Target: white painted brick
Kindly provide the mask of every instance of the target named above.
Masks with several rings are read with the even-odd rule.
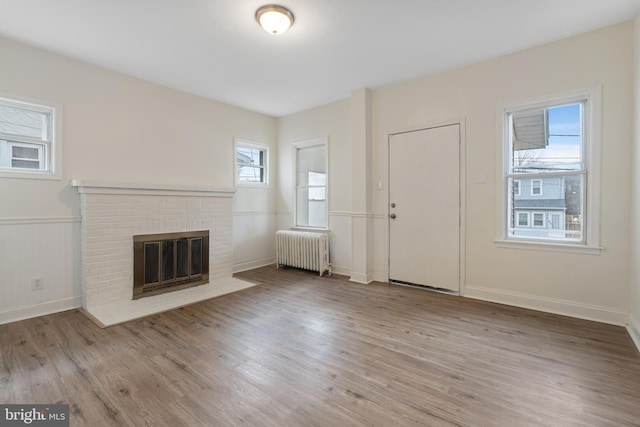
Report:
[[[230,277],[233,269],[232,230],[232,199],[228,197],[163,196],[102,194],[81,194],[81,206],[83,222],[81,226],[82,239],[82,256],[83,304],[88,310],[116,304],[131,304],[133,273],[133,235],[202,230],[209,230],[211,238],[210,245],[210,277],[215,278]],[[182,291],[178,291],[171,298],[179,299]],[[153,305],[153,297],[146,299],[148,305]]]

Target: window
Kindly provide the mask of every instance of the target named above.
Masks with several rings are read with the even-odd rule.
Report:
[[[520,227],[528,227],[529,225],[529,214],[525,212],[519,212],[518,215],[518,220],[517,225]]]
[[[260,144],[236,139],[235,149],[236,163],[236,183],[241,185],[245,184],[250,185],[260,184],[264,185],[268,184],[268,147]]]
[[[40,178],[61,179],[61,140],[58,136],[60,132],[60,108],[28,102],[14,98],[8,98],[0,97],[0,176],[7,177]]]
[[[295,200],[295,223],[296,227],[327,228],[327,212],[328,208],[327,201],[328,175],[327,177],[328,166],[327,159],[328,141],[326,137],[294,144],[295,154],[296,185]]]
[[[536,179],[532,180],[531,181],[531,195],[542,195],[542,180]]]
[[[544,213],[538,212],[534,212],[533,215],[533,226],[536,227],[544,227],[545,225],[544,219],[545,217]]]
[[[515,180],[514,178],[513,183],[513,192],[515,196],[520,196],[520,191],[521,181],[519,180]]]
[[[502,119],[504,148],[502,152],[504,198],[500,203],[503,214],[502,227],[503,242],[507,241],[544,242],[578,244],[597,248],[599,237],[598,227],[599,183],[598,157],[600,153],[599,122],[600,89],[596,89],[529,103],[517,104],[503,108]]]

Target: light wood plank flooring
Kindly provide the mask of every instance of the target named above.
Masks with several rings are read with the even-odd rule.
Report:
[[[98,328],[77,310],[0,326],[0,403],[70,403],[71,426],[129,425],[134,426],[451,426],[640,426],[640,358],[624,328],[380,283],[365,285],[350,283],[343,277],[319,278],[312,273],[266,267],[237,275],[261,286],[106,329]]]

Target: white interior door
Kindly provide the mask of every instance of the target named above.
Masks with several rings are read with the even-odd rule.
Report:
[[[389,253],[390,281],[408,284],[423,285],[459,293],[460,261],[460,124],[454,124],[398,134],[389,136]]]

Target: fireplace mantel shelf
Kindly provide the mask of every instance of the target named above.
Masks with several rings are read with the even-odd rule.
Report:
[[[146,195],[183,195],[187,196],[192,195],[198,196],[233,197],[236,190],[233,188],[217,188],[190,186],[161,185],[142,183],[122,183],[91,181],[75,179],[70,181],[71,187],[77,187],[79,193],[90,194],[123,194]]]

